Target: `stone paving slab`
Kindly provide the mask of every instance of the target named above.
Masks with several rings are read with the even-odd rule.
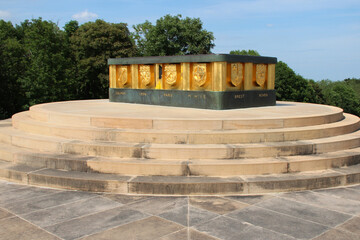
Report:
[[[61,205],[54,207],[32,212],[21,216],[25,219],[41,227],[45,227],[50,226],[64,222],[93,213],[100,212],[117,207],[121,206],[122,204],[106,199],[96,196],[94,197],[67,204]]]
[[[343,231],[337,229],[333,229],[315,238],[314,240],[356,240],[360,239],[359,235],[356,235],[349,232]]]
[[[316,207],[311,205],[282,198],[275,198],[268,200],[256,204],[257,208],[258,207],[264,208],[269,210],[281,213],[294,217],[314,222],[325,226],[334,227],[340,223],[348,220],[353,217],[351,215],[342,213],[330,210],[323,208]]]
[[[328,189],[314,190],[314,192],[322,193],[323,194],[327,194],[332,196],[339,197],[347,199],[355,200],[356,201],[360,201],[360,191],[354,191],[357,189],[345,188],[335,188],[333,189]]]
[[[153,240],[167,235],[180,230],[184,228],[184,227],[173,222],[167,221],[163,219],[158,217],[153,216],[148,218],[143,219],[120,226],[88,237],[83,238],[81,239],[88,240],[94,240],[109,239],[113,238],[126,240],[133,239]]]
[[[272,211],[254,206],[239,210],[229,214],[227,214],[228,217],[257,226],[261,226],[264,228],[280,233],[291,236],[295,238],[304,239],[308,239],[314,237],[330,229],[328,227],[312,222],[304,220],[291,216]]]
[[[94,214],[73,219],[69,221],[50,226],[45,228],[44,229],[62,238],[67,240],[74,239],[84,236],[100,232],[118,226],[139,220],[150,216],[139,211],[132,210],[125,207],[117,207],[119,208],[112,209]],[[138,230],[141,231],[141,229]]]
[[[294,200],[298,202],[304,203],[315,206],[345,213],[352,215],[356,215],[360,214],[360,202],[348,199],[344,197],[336,196],[331,196],[328,194],[318,193],[310,191],[305,191],[303,192],[298,192],[286,193],[280,196],[285,198]]]
[[[360,185],[322,190],[272,194],[251,196],[149,196],[127,195],[60,190],[33,187],[0,181],[0,239],[40,239],[73,240],[77,239],[88,240],[96,239],[177,240],[205,240],[272,239],[276,240],[305,239],[314,240],[345,239],[360,239]]]
[[[13,240],[17,239],[38,240],[59,240],[61,239],[57,237],[32,224],[17,217],[13,217],[13,218],[1,220],[0,223],[0,235],[2,240]]]
[[[184,226],[194,226],[202,223],[214,218],[218,216],[218,214],[201,209],[195,208],[187,205],[182,207],[174,209],[170,211],[163,213],[159,215],[161,217],[175,222],[183,225]]]
[[[57,193],[26,199],[12,203],[5,204],[4,207],[10,211],[16,214],[24,214],[48,208],[55,207],[82,200],[94,197],[94,194],[87,194],[84,192],[66,191],[62,191]]]
[[[159,239],[160,240],[190,240],[188,239],[195,240],[216,240],[219,238],[212,237],[203,233],[201,233],[191,228],[188,228],[165,236]]]

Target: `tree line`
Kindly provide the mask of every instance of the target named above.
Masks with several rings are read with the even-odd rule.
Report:
[[[215,45],[213,33],[203,29],[202,22],[197,18],[167,15],[157,20],[154,25],[149,21],[133,26],[134,31],[130,32],[126,23],[109,23],[102,20],[98,20],[80,25],[77,21],[69,21],[61,30],[55,23],[39,18],[25,21],[17,25],[0,20],[0,119],[5,119],[17,112],[27,110],[31,105],[47,102],[82,99],[108,98],[108,72],[107,59],[118,57],[181,55],[190,54],[208,54]],[[276,80],[277,100],[283,100],[327,104],[341,107],[346,112],[360,115],[360,79],[354,78],[336,82],[325,80],[318,82],[306,79],[294,72],[286,63],[279,61],[276,67]],[[260,55],[256,50],[236,50],[229,54]]]

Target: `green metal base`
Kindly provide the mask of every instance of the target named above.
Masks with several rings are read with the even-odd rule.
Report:
[[[275,90],[263,90],[241,91],[228,91],[224,92],[202,91],[191,91],[169,90],[138,89],[137,89],[109,88],[109,96],[110,102],[119,102],[158,105],[195,108],[220,110],[242,108],[266,106],[272,106],[276,105],[276,99]]]

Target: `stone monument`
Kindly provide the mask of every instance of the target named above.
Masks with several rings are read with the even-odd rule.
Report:
[[[227,55],[198,55],[193,56],[157,57],[110,59],[110,99],[73,101],[49,103],[32,106],[29,110],[13,115],[11,119],[0,121],[0,178],[25,184],[90,191],[129,194],[201,195],[233,195],[316,189],[360,183],[360,117],[345,113],[338,107],[315,104],[275,101],[274,81],[276,58]]]
[[[211,109],[228,109],[263,106],[272,106],[276,104],[276,99],[274,87],[275,81],[275,70],[276,58],[270,57],[250,56],[219,54],[209,54],[207,55],[195,55],[152,57],[122,58],[108,60],[109,68],[110,88],[109,95],[110,101],[115,102],[137,103],[144,104]]]

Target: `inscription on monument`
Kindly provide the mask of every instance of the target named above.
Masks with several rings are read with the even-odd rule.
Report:
[[[243,94],[238,94],[234,95],[234,98],[237,99],[241,99],[245,97],[245,95]]]

